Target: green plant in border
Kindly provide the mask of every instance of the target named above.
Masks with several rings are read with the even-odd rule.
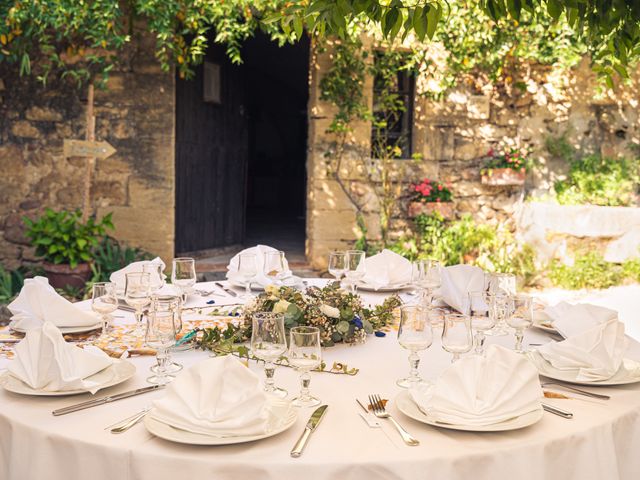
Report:
[[[622,266],[610,263],[605,261],[601,254],[594,252],[588,252],[577,256],[573,265],[565,265],[557,261],[551,263],[548,274],[553,284],[568,289],[580,289],[584,288],[597,289],[603,289],[622,283],[625,277],[624,271]]]
[[[105,281],[109,281],[110,274],[121,269],[133,262],[143,260],[148,260],[152,258],[152,255],[137,248],[126,247],[116,240],[108,236],[103,238],[95,248],[92,255],[93,261],[91,265],[93,275],[90,283]]]
[[[111,214],[107,214],[98,222],[93,218],[89,218],[85,224],[81,220],[81,212],[57,211],[47,208],[42,216],[35,220],[23,216],[23,221],[27,227],[26,236],[31,239],[31,244],[36,247],[36,255],[51,263],[58,264],[67,264],[73,269],[80,263],[91,261],[91,252],[98,246],[100,238],[105,236],[106,230],[114,228],[111,218]]]
[[[10,302],[20,291],[24,282],[25,275],[23,269],[11,270],[7,270],[0,264],[0,304],[5,304]]]

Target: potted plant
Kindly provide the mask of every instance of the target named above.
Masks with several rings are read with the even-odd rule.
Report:
[[[83,288],[91,273],[90,261],[93,249],[98,246],[100,239],[105,236],[106,229],[113,229],[111,213],[106,215],[98,222],[93,218],[89,218],[86,222],[82,221],[81,212],[57,211],[47,208],[42,216],[34,220],[27,217],[22,217],[27,229],[25,235],[31,240],[31,244],[36,247],[36,255],[43,258],[43,267],[51,285],[57,288],[62,288],[68,285],[78,288]]]
[[[521,150],[517,148],[512,147],[505,151],[497,154],[492,148],[487,155],[489,157],[481,171],[481,183],[486,185],[495,186],[504,186],[523,185],[525,181],[526,172],[529,166],[529,161],[527,158],[527,152]]]
[[[438,212],[446,219],[452,218],[454,214],[452,199],[452,193],[449,187],[437,181],[426,178],[420,183],[412,186],[412,196],[408,208],[408,217],[414,218],[421,214],[430,214],[434,212]]]

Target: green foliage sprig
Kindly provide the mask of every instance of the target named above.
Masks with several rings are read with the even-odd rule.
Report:
[[[111,214],[107,214],[98,222],[92,217],[83,224],[81,212],[57,211],[47,208],[42,216],[34,220],[23,216],[23,221],[27,227],[26,236],[30,238],[32,245],[36,247],[36,255],[51,263],[58,264],[67,264],[74,268],[80,263],[89,262],[92,258],[92,250],[98,247],[100,239],[106,235],[106,230],[114,228],[111,218]]]

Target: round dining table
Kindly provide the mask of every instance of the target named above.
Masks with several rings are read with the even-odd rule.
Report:
[[[265,480],[427,479],[431,480],[568,479],[639,479],[640,468],[640,384],[583,388],[610,396],[609,401],[568,394],[569,399],[547,398],[544,402],[574,413],[571,420],[545,412],[540,421],[526,428],[501,432],[467,432],[428,425],[400,413],[394,400],[402,390],[395,381],[409,373],[408,352],[398,345],[395,330],[391,329],[382,337],[369,335],[365,344],[325,347],[321,355],[329,368],[336,361],[358,369],[357,375],[312,372],[311,391],[329,408],[299,459],[289,454],[315,408],[299,408],[295,425],[279,434],[257,441],[232,445],[204,446],[176,443],[153,436],[141,422],[123,434],[113,434],[107,427],[148,406],[165,394],[160,390],[60,416],[53,416],[51,411],[91,398],[89,393],[72,396],[27,396],[0,390],[0,480],[197,480]],[[359,414],[362,410],[355,399],[367,402],[367,395],[375,393],[388,400],[388,411],[409,433],[421,441],[418,446],[407,446],[387,419],[379,419],[379,428],[370,427]],[[419,370],[422,377],[432,381],[451,364],[451,355],[442,349],[437,329],[432,346],[421,354]],[[137,370],[135,376],[121,384],[96,392],[97,396],[119,393],[148,385],[149,367],[156,362],[152,355],[129,358]],[[275,382],[295,397],[299,388],[298,373],[289,367],[277,367]],[[193,350],[174,353],[174,360],[188,368],[211,356],[209,351]],[[552,336],[533,327],[525,333],[525,345],[549,342]],[[514,335],[488,337],[488,342],[514,348]],[[386,294],[361,292],[365,303],[381,303]],[[627,357],[640,360],[638,344],[633,341]],[[118,322],[133,323],[133,314],[118,312]],[[251,361],[248,367],[262,377],[262,365]],[[194,296],[189,302],[205,304],[209,297]],[[197,285],[202,291],[214,288],[209,282]],[[320,285],[325,280],[315,279],[307,282]],[[0,366],[5,368],[10,360],[2,359]],[[403,300],[410,301],[409,295],[402,294]],[[89,309],[88,301],[80,305]]]

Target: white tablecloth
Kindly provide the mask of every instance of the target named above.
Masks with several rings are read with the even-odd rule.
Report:
[[[291,458],[289,453],[313,409],[301,409],[297,422],[292,428],[272,438],[247,444],[211,447],[176,444],[154,437],[141,424],[121,435],[111,434],[105,427],[138,411],[164,394],[158,391],[59,417],[51,416],[51,410],[86,400],[90,395],[67,397],[28,397],[0,391],[0,479],[95,480],[258,479],[341,479],[475,479],[638,479],[640,472],[640,386],[602,387],[596,391],[612,395],[612,400],[545,400],[575,413],[574,420],[568,420],[546,413],[539,423],[521,430],[498,433],[471,433],[435,428],[405,417],[393,404],[393,399],[401,390],[394,381],[408,372],[407,352],[400,348],[392,331],[384,338],[370,337],[365,345],[332,347],[322,351],[327,364],[339,361],[361,370],[356,376],[312,373],[311,390],[330,406],[325,417],[300,458]],[[368,393],[378,393],[391,400],[390,411],[401,424],[422,443],[417,447],[405,446],[392,426],[382,420],[383,429],[370,429],[359,416],[355,398],[365,399]],[[437,340],[421,357],[420,373],[427,378],[432,378],[449,364],[450,358]],[[132,358],[138,370],[133,379],[97,394],[117,393],[144,385],[153,357]],[[299,388],[296,372],[287,367],[276,370],[276,382],[294,395]],[[175,359],[187,366],[207,357],[207,352],[192,351],[175,354]],[[531,329],[526,334],[525,343],[548,341],[546,334]],[[488,339],[512,347],[513,335]],[[260,374],[261,367],[253,363],[249,367]],[[368,300],[378,300],[383,296],[367,295]],[[632,357],[640,360],[640,352],[634,351]]]

